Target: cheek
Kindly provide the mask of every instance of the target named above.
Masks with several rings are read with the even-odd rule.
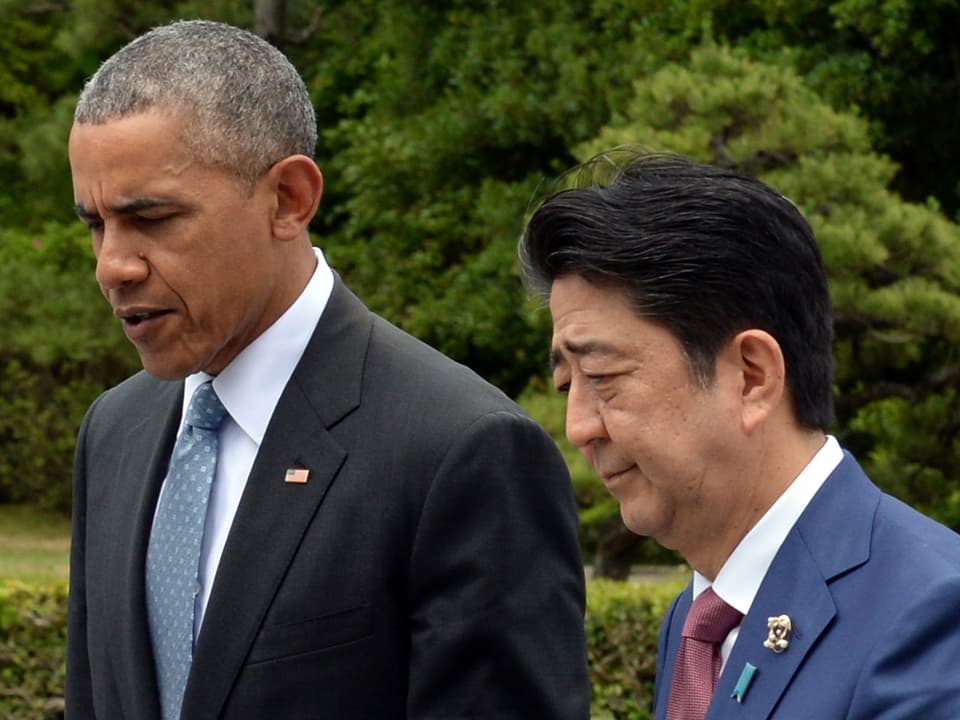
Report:
[[[224,333],[229,332],[232,327],[237,324],[237,320],[245,301],[236,291],[232,291],[221,283],[220,285],[208,285],[202,288],[194,288],[194,293],[186,300],[192,307],[190,311],[196,321],[207,329]]]
[[[634,407],[623,406],[615,402],[604,404],[600,412],[610,438],[615,442],[621,445],[635,447],[642,447],[656,441],[657,427],[660,420],[654,412],[642,412]]]
[[[693,437],[705,456],[710,456],[729,447],[735,439],[740,426],[740,419],[735,407],[727,406],[715,395],[702,398],[701,403],[688,408],[683,426],[683,432]]]

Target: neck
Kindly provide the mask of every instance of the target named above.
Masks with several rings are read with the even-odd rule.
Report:
[[[761,438],[746,462],[736,469],[740,479],[731,483],[731,492],[737,493],[738,498],[733,510],[724,517],[717,517],[714,529],[701,536],[697,545],[686,550],[678,548],[692,568],[713,582],[726,561],[743,539],[793,482],[823,446],[826,439],[823,432],[800,429],[794,426],[789,433],[769,433],[781,436],[774,442],[772,438]]]

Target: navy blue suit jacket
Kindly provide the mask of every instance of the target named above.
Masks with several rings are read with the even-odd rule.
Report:
[[[706,720],[957,720],[960,709],[960,536],[880,491],[847,453],[788,535],[764,579],[718,683]],[[682,626],[692,601],[690,586],[674,601],[665,619],[660,635],[654,717],[664,719]],[[794,628],[789,647],[779,655],[764,647],[768,617],[789,614]],[[758,668],[741,704],[730,696],[747,662]]]

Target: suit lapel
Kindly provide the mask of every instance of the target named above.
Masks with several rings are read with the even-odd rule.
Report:
[[[793,677],[822,634],[827,631],[837,611],[828,585],[832,579],[864,563],[868,558],[872,524],[880,494],[848,454],[814,498],[785,540],[771,566],[743,623],[736,643],[718,684],[716,693],[707,715],[707,720],[763,720],[770,717]],[[778,654],[762,645],[768,634],[768,617],[789,614],[793,627],[789,648]],[[743,701],[739,704],[731,695],[747,662],[758,668]]]
[[[121,454],[116,476],[109,496],[104,498],[115,534],[108,539],[108,554],[98,575],[102,581],[118,585],[108,596],[116,603],[107,612],[124,631],[111,634],[106,640],[110,645],[117,687],[123,702],[124,717],[148,720],[159,717],[158,694],[146,609],[145,590],[145,556],[153,514],[179,424],[182,401],[182,383],[163,383],[146,406],[144,418],[129,428],[125,438],[119,440]]]
[[[249,477],[220,562],[185,695],[183,718],[211,718],[219,715],[257,635],[262,622],[309,525],[348,453],[327,430],[359,405],[362,368],[372,322],[369,312],[337,280],[325,312],[274,412]],[[309,472],[307,483],[285,483],[286,469],[303,468]]]
[[[761,720],[767,717],[802,661],[835,614],[834,604],[816,565],[797,534],[791,533],[778,555],[783,562],[775,562],[764,581],[749,613],[741,624],[738,639],[719,680],[713,700],[706,716],[707,720]],[[665,720],[674,666],[682,637],[682,627],[690,609],[692,588],[688,586],[680,596],[670,622],[668,639],[656,711],[656,720]],[[762,646],[767,636],[767,617],[785,613],[790,615],[795,628],[788,651],[778,655]],[[730,697],[747,661],[758,669],[742,704]]]
[[[707,717],[711,720],[740,718],[754,720],[767,718],[807,654],[835,615],[835,605],[817,565],[797,533],[791,532],[766,577],[748,614],[741,625],[738,639],[719,681],[712,705]],[[778,655],[763,645],[768,635],[767,618],[783,614],[789,615],[793,626],[789,647]],[[742,703],[738,703],[731,695],[747,662],[758,668]]]

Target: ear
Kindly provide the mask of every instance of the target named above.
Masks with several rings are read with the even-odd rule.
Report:
[[[278,240],[294,240],[300,238],[316,212],[322,195],[323,185],[322,174],[313,160],[304,155],[293,155],[276,162],[269,172],[276,195],[276,206],[272,221],[273,234]]]
[[[766,422],[783,401],[786,387],[784,356],[777,340],[767,332],[756,329],[749,329],[736,335],[730,343],[734,361],[738,364],[742,380],[741,393],[742,422],[745,432],[751,433]]]

